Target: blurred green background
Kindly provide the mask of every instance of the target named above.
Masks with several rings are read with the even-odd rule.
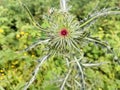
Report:
[[[27,13],[17,0],[0,0],[0,90],[22,90],[22,88],[25,84],[30,79],[32,72],[37,64],[36,60],[44,54],[43,51],[44,45],[40,45],[28,52],[21,53],[17,52],[20,51],[24,49],[43,36],[42,32],[35,27],[34,27],[30,21]],[[110,53],[106,53],[106,49],[99,46],[95,46],[95,45],[91,43],[83,49],[85,53],[85,55],[91,63],[103,61],[109,61],[110,63],[111,64],[106,64],[99,67],[91,68],[86,68],[85,72],[87,85],[88,90],[120,90],[120,67],[117,63],[113,62],[113,58],[111,54]],[[64,74],[65,70],[66,72],[65,61],[60,57],[51,57],[44,65],[40,70],[34,83],[30,86],[29,90],[59,90],[57,83],[51,83],[51,80],[61,79],[59,77]],[[90,30],[92,35],[98,37],[102,40],[108,41],[115,51],[119,58],[120,56],[120,15],[115,15],[111,16],[106,16],[102,18],[98,19],[98,20],[95,24],[91,26]],[[119,7],[120,9],[120,0],[86,0],[70,0],[69,5],[70,6],[72,6],[70,10],[70,13],[74,14],[78,20],[85,19],[83,18],[87,17],[93,13],[92,10],[96,9],[95,12],[96,12],[104,8],[115,7]],[[59,9],[59,0],[21,0],[30,10],[36,21],[38,21],[42,26],[43,20],[42,16],[49,13],[50,8],[55,8]],[[55,75],[53,76],[53,71]],[[98,4],[97,8],[96,4]]]

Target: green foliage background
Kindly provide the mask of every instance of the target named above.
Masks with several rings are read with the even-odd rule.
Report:
[[[27,13],[23,7],[21,6],[17,0],[0,0],[0,90],[22,90],[22,88],[25,84],[30,78],[33,70],[37,64],[36,60],[44,54],[42,50],[44,46],[42,45],[37,46],[36,48],[28,52],[20,53],[19,51],[23,50],[24,49],[38,39],[44,37],[44,36],[41,31],[35,28],[30,21]],[[88,58],[89,62],[93,62],[108,61],[110,62],[110,64],[106,64],[99,67],[91,68],[86,68],[85,72],[87,76],[86,77],[86,82],[88,83],[87,87],[91,90],[120,90],[120,67],[117,63],[113,62],[113,58],[111,54],[110,53],[106,53],[106,49],[104,47],[104,49],[91,43],[83,49],[85,53],[86,58]],[[40,71],[35,82],[31,85],[29,90],[60,90],[58,89],[56,84],[52,84],[50,80],[54,80],[59,79],[59,76],[63,75],[66,70],[65,64],[65,60],[64,62],[61,57],[51,57],[44,65],[40,70]],[[117,55],[120,57],[120,15],[115,15],[117,16],[108,16],[101,18],[90,28],[93,35],[99,37],[100,39],[108,41],[110,44],[114,49]],[[83,19],[88,16],[88,15],[94,8],[99,1],[98,7],[96,8],[97,12],[103,8],[114,7],[120,7],[120,1],[118,0],[99,0],[101,1],[95,0],[72,0],[68,3],[72,6],[70,12],[75,15],[79,19],[77,20]],[[44,26],[45,24],[43,20],[42,16],[50,13],[48,12],[51,7],[58,8],[59,8],[59,0],[21,0],[30,10],[34,17],[36,21],[37,21],[42,25]],[[53,77],[53,71],[55,75]]]

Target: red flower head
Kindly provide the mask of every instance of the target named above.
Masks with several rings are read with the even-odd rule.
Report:
[[[65,29],[61,29],[60,31],[60,35],[65,37],[66,36],[68,35],[68,30],[64,28]]]

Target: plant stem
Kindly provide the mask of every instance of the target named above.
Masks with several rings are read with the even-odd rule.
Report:
[[[81,89],[79,90],[85,90],[85,80],[83,71],[82,67],[78,61],[76,57],[74,57],[75,60],[78,66],[80,72],[81,80],[80,79],[81,85]]]
[[[44,56],[44,57],[40,59],[40,62],[36,67],[33,73],[33,76],[32,77],[26,85],[25,84],[24,90],[27,90],[32,83],[33,83],[36,78],[37,72],[38,74],[39,69],[48,57],[50,55],[48,55]]]
[[[48,42],[50,39],[46,39],[48,40],[40,40],[34,43],[22,51],[25,52],[23,51],[28,51],[40,44]]]
[[[88,64],[90,63],[85,64],[81,64],[85,67],[96,67],[104,64],[108,64],[110,62],[101,62],[99,63],[92,63]]]
[[[92,17],[88,20],[80,25],[80,29],[81,28],[87,25],[93,21],[103,16],[111,15],[120,14],[120,11],[107,11],[103,12],[100,12],[96,15]]]
[[[60,90],[64,90],[65,83],[66,83],[69,76],[72,70],[70,69],[67,74],[64,80],[60,89]]]
[[[60,0],[60,7],[63,12],[67,12],[68,11],[67,6],[66,0]]]
[[[21,5],[26,11],[28,14],[33,25],[35,26],[39,29],[43,30],[43,29],[38,22],[37,23],[29,9],[25,4],[20,1],[22,0],[18,0]]]

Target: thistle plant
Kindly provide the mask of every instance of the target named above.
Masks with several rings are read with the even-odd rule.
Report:
[[[59,83],[60,90],[69,90],[67,89],[74,90],[86,90],[86,83],[85,81],[86,79],[84,71],[85,67],[88,67],[99,66],[103,64],[107,64],[108,62],[89,63],[85,62],[83,47],[91,42],[101,46],[107,48],[107,50],[113,54],[113,59],[120,63],[120,62],[117,56],[114,51],[107,42],[101,40],[95,37],[92,37],[92,36],[89,29],[91,25],[93,25],[98,18],[103,17],[108,15],[119,14],[120,16],[120,10],[118,9],[108,9],[102,10],[98,12],[93,14],[83,22],[78,21],[76,17],[70,13],[69,12],[69,8],[66,0],[60,0],[60,8],[59,10],[55,9],[51,10],[49,15],[44,16],[43,18],[45,22],[46,26],[47,27],[43,27],[37,22],[36,22],[29,10],[24,4],[20,2],[21,4],[25,9],[28,13],[34,25],[44,33],[45,37],[37,41],[23,51],[28,51],[34,48],[38,45],[43,44],[45,47],[44,51],[42,51],[47,53],[39,59],[38,60],[38,64],[33,72],[33,75],[26,85],[25,84],[24,90],[28,90],[26,89],[33,83],[36,78],[37,72],[38,74],[39,69],[44,63],[46,61],[52,56],[62,56],[66,61],[66,66],[68,69],[68,71],[65,76],[61,83]]]

